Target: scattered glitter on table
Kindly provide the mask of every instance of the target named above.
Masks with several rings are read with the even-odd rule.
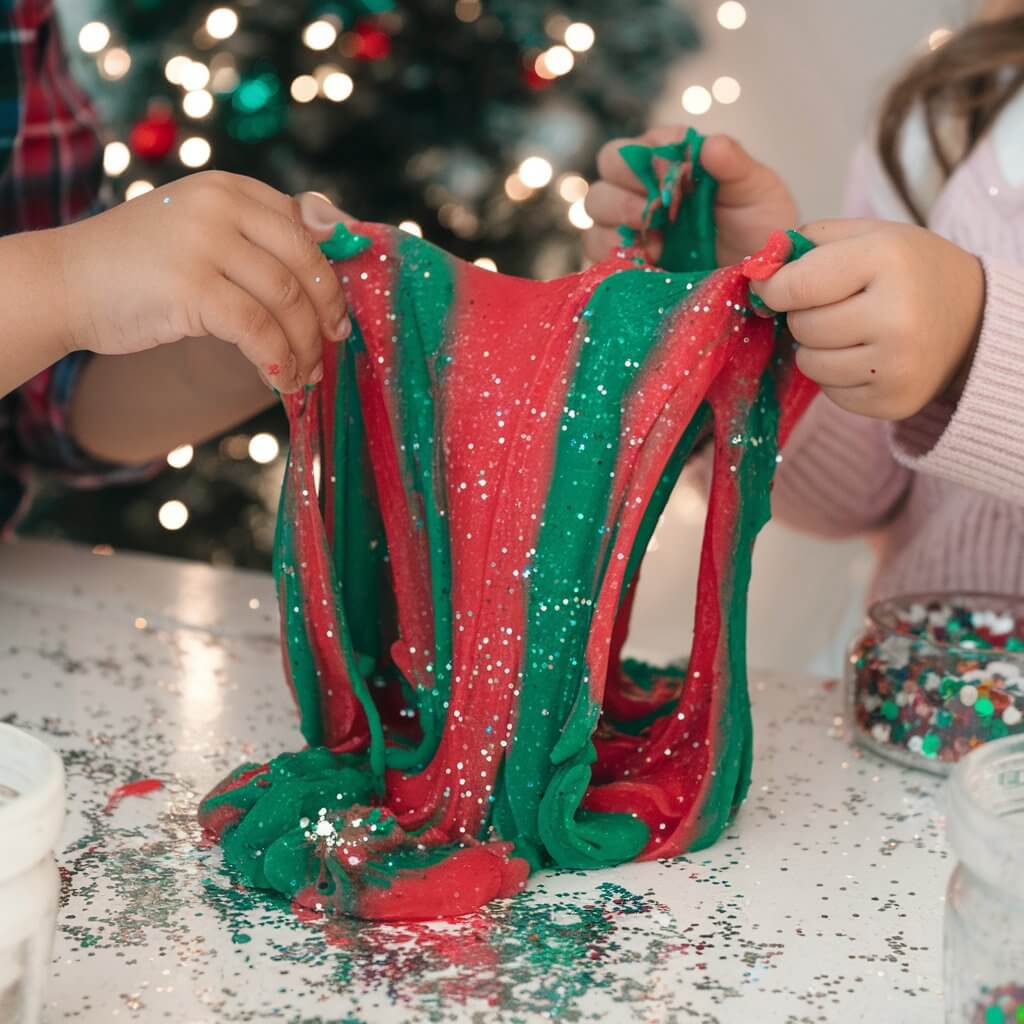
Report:
[[[757,738],[752,789],[742,813],[713,849],[676,861],[540,876],[524,895],[459,921],[414,926],[306,924],[284,906],[233,887],[217,849],[204,847],[194,816],[199,796],[234,763],[285,743],[294,731],[294,711],[281,682],[270,578],[128,555],[99,558],[60,546],[29,545],[0,552],[0,618],[5,669],[0,679],[0,718],[31,729],[61,752],[68,770],[70,810],[59,859],[65,884],[49,1001],[52,1022],[230,1022],[278,1020],[356,1024],[516,1024],[539,1021],[657,1024],[731,1024],[756,1020],[821,1024],[858,1019],[924,1024],[941,1019],[941,898],[950,866],[941,832],[936,779],[896,767],[850,747],[839,694],[816,681],[754,674],[751,688]],[[110,789],[139,775],[163,779],[165,788],[102,814]],[[217,632],[193,628],[199,612]],[[672,572],[671,563],[652,563],[651,572]]]

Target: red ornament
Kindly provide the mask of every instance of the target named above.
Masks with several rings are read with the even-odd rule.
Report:
[[[173,148],[177,132],[177,125],[169,109],[160,106],[150,107],[145,117],[134,125],[129,136],[129,144],[132,151],[138,157],[152,161],[159,161],[165,158]]]
[[[353,33],[356,38],[355,56],[364,60],[381,60],[390,54],[392,46],[391,37],[372,21],[362,20],[354,26]]]

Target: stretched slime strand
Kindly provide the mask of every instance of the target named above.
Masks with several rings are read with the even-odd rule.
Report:
[[[464,264],[420,239],[377,224],[338,230],[326,249],[346,287],[355,328],[345,349],[326,348],[323,383],[285,401],[292,441],[279,515],[275,554],[286,668],[309,749],[238,768],[201,803],[200,820],[222,841],[227,861],[247,884],[279,890],[304,908],[383,920],[463,914],[522,887],[529,872],[545,866],[592,867],[676,854],[714,842],[738,808],[749,784],[752,740],[745,663],[746,597],[753,539],[768,517],[770,483],[780,445],[815,390],[781,350],[778,318],[754,316],[749,288],[808,247],[800,235],[776,233],[761,252],[738,266],[714,269],[714,182],[699,165],[700,137],[691,132],[679,145],[627,148],[623,155],[649,191],[645,224],[664,234],[664,268],[651,267],[634,237],[606,261],[581,273],[543,283],[507,277]],[[695,639],[687,671],[620,660],[642,557],[672,488],[698,440],[709,431],[715,464],[697,590]]]

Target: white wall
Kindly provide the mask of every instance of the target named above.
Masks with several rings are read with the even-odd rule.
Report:
[[[726,74],[738,79],[743,90],[740,99],[729,107],[716,103],[706,115],[689,119],[704,133],[723,131],[736,135],[761,160],[779,168],[797,196],[805,219],[836,215],[847,161],[886,85],[911,54],[922,51],[929,32],[938,27],[959,25],[968,11],[969,0],[744,0],[748,16],[743,28],[731,32],[720,28],[715,17],[720,0],[695,0],[686,6],[695,11],[705,39],[701,52],[681,63],[652,116],[655,122],[670,123],[687,118],[678,100],[685,86],[697,84],[710,88],[715,78]]]
[[[749,19],[741,29],[727,32],[716,23],[717,0],[698,0],[694,5],[704,33],[705,47],[698,55],[682,62],[652,115],[652,124],[691,121],[705,134],[723,130],[737,136],[757,157],[779,169],[797,197],[804,219],[839,215],[845,169],[854,145],[864,133],[885,85],[908,56],[921,49],[933,28],[957,25],[966,14],[967,0],[745,0]],[[862,542],[839,544],[805,539],[774,523],[765,528],[756,550],[751,591],[749,661],[754,666],[839,675],[844,644],[859,624],[866,584],[872,571],[872,556]],[[648,554],[636,608],[630,646],[634,653],[654,658],[675,656],[689,648],[703,503],[685,479],[671,501],[657,534],[657,548]],[[707,114],[692,119],[678,102],[684,88],[695,83],[709,88],[720,74],[735,77],[743,87],[740,99],[729,107],[715,103]]]

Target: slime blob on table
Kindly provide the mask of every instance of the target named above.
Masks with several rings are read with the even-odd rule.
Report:
[[[752,742],[745,664],[746,597],[754,537],[769,516],[769,490],[781,443],[815,390],[793,367],[774,317],[753,315],[748,281],[766,277],[810,245],[795,233],[774,235],[763,251],[738,266],[715,270],[712,214],[716,184],[698,165],[700,137],[692,133],[679,145],[625,148],[624,156],[650,191],[645,224],[664,232],[664,268],[650,266],[633,236],[609,259],[578,274],[543,283],[508,277],[463,263],[423,240],[378,224],[340,230],[326,248],[346,288],[355,327],[346,348],[326,348],[323,382],[286,400],[292,443],[279,514],[276,555],[285,663],[308,749],[237,769],[203,800],[199,819],[221,840],[227,862],[246,884],[279,891],[303,908],[376,919],[413,919],[458,915],[521,889],[529,872],[550,865],[588,869],[677,854],[713,843],[738,808],[749,786]],[[640,563],[670,492],[697,440],[713,438],[713,471],[688,669],[659,668],[621,659]]]

